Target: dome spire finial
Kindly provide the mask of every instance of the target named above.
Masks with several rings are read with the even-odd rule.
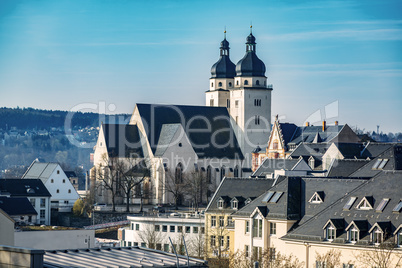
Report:
[[[224,39],[226,39],[226,25],[224,28]]]
[[[250,34],[252,34],[252,22],[250,22]]]

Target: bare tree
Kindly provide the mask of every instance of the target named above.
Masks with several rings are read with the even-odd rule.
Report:
[[[203,194],[207,195],[208,185],[208,184],[206,180],[206,176],[204,172],[197,170],[184,175],[184,183],[186,187],[186,192],[187,194],[191,199],[193,203],[195,210],[198,211],[199,206],[202,202],[202,200]]]
[[[394,243],[382,243],[378,246],[375,246],[368,250],[362,251],[355,256],[358,263],[359,264],[365,267],[375,267],[382,268],[393,267],[397,268],[398,267],[402,267],[402,253],[397,251]]]
[[[141,199],[141,205],[140,210],[142,213],[142,209],[143,191],[142,186],[144,183],[145,179],[150,177],[150,171],[145,160],[140,160],[136,158],[130,158],[125,165],[117,165],[123,170],[120,170],[121,177],[119,181],[120,183],[120,187],[125,196],[126,202],[126,212],[130,212],[130,200],[134,195],[134,189],[137,188],[139,189],[138,194]]]
[[[169,171],[166,172],[165,181],[162,182],[162,186],[165,190],[166,192],[171,194],[173,197],[175,205],[175,208],[178,209],[178,206],[181,202],[184,196],[187,192],[186,180],[184,178],[185,174],[184,174],[182,169],[180,168],[176,168],[175,172]]]
[[[318,263],[318,265],[322,265],[318,267],[322,267],[331,268],[341,267],[340,260],[341,253],[340,250],[331,249],[324,254],[318,254],[320,253],[316,252],[316,260]]]
[[[147,247],[152,249],[156,249],[158,243],[159,245],[163,240],[164,236],[162,232],[158,231],[156,226],[160,226],[154,218],[149,224],[145,225],[145,229],[140,232],[138,232],[139,237],[141,238],[143,242],[147,244]]]
[[[207,251],[208,257],[209,255],[208,262],[214,267],[220,267],[218,268],[228,267],[229,263],[229,247],[230,241],[228,240],[228,236],[230,240],[229,232],[225,219],[225,215],[222,211],[222,213],[215,214],[210,216],[211,218],[210,223],[211,227],[209,229],[208,235],[205,240],[206,241]]]
[[[205,257],[206,250],[205,235],[205,231],[204,226],[199,227],[199,228],[197,236],[192,239],[187,245],[189,249],[189,255],[200,259],[204,259]],[[201,222],[201,217],[200,220]]]
[[[259,263],[259,267],[266,268],[276,267],[293,268],[301,268],[305,266],[304,262],[300,262],[299,259],[292,254],[288,255],[282,254],[279,252],[275,253],[275,250],[272,248],[268,248],[262,252],[258,257],[258,254],[254,254],[251,256],[249,256],[249,253],[245,251],[237,251],[236,253],[232,253],[229,258],[229,267],[234,267],[245,268],[252,267],[252,264],[257,261]]]

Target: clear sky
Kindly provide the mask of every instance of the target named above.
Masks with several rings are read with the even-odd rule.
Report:
[[[266,64],[269,84],[274,84],[272,114],[279,114],[282,120],[301,124],[315,113],[323,115],[326,105],[338,108],[327,113],[326,117],[336,116],[338,121],[367,130],[375,130],[378,124],[383,132],[402,132],[402,0],[313,1],[293,0],[230,0],[226,1],[210,0],[49,0],[0,0],[0,107],[28,107],[63,110],[105,103],[107,112],[132,113],[136,102],[205,105],[204,91],[208,90],[211,66],[218,60],[220,43],[225,26],[231,49],[231,59],[235,63],[243,57],[245,50],[245,41],[251,22],[257,43],[257,54]]]

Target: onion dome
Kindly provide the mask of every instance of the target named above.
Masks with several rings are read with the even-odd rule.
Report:
[[[237,63],[236,68],[236,76],[265,76],[265,73],[266,69],[265,65],[257,56],[255,50],[256,52],[256,44],[255,40],[256,40],[252,33],[250,33],[250,34],[246,39],[246,53],[244,57]]]
[[[218,61],[212,66],[211,71],[211,78],[234,78],[235,74],[236,74],[235,69],[235,64],[230,60],[229,55],[229,42],[228,42],[225,37],[224,39],[221,43],[220,50],[220,57]]]

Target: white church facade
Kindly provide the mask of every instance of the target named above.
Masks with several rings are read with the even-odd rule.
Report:
[[[111,158],[115,158],[128,163],[133,159],[138,163],[145,163],[150,170],[150,176],[141,184],[142,189],[133,189],[134,194],[130,201],[132,203],[172,203],[175,197],[169,189],[169,177],[175,177],[173,181],[200,171],[207,179],[208,185],[201,197],[202,202],[208,201],[224,177],[246,177],[251,175],[251,153],[258,145],[267,143],[271,126],[271,96],[272,86],[267,86],[267,81],[265,64],[257,57],[255,38],[251,32],[247,38],[245,55],[236,65],[229,59],[229,42],[225,38],[221,43],[219,60],[211,68],[210,88],[206,93],[206,106],[143,104],[137,104],[128,125],[102,124],[94,154],[94,166],[91,171],[91,180],[100,183],[96,176],[99,171],[109,167]],[[110,191],[97,191],[96,202],[110,203]],[[191,205],[192,199],[184,194],[180,200],[183,205]],[[117,197],[117,203],[125,202],[124,197]],[[147,197],[142,195],[146,187]]]

